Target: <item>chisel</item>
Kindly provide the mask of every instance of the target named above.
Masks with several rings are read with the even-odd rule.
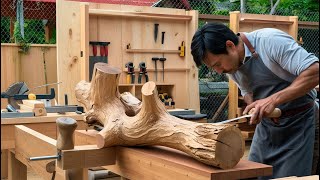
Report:
[[[239,119],[252,117],[253,116],[254,108],[250,110],[249,114],[245,115],[235,118],[219,122],[213,124],[223,124],[239,120]],[[273,118],[277,118],[281,116],[281,110],[279,108],[275,108],[273,112],[266,116],[266,117]]]
[[[159,24],[155,23],[157,24],[154,24],[154,41],[156,42],[157,41],[158,31]]]

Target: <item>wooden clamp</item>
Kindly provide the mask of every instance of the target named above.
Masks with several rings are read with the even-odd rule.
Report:
[[[115,148],[108,148],[98,149],[95,145],[91,145],[75,146],[74,133],[77,126],[76,120],[72,118],[68,117],[61,117],[56,119],[57,127],[57,139],[54,144],[56,146],[49,145],[51,149],[55,147],[57,151],[57,155],[49,156],[43,156],[26,158],[31,161],[35,161],[55,159],[53,161],[46,163],[45,170],[49,173],[53,173],[62,177],[65,177],[65,179],[86,179],[87,175],[87,167],[94,167],[106,165],[111,165],[115,164]],[[28,141],[40,141],[44,144],[48,145],[48,140],[37,136],[28,136]],[[37,152],[32,152],[34,151],[25,147],[24,151],[33,151],[29,153],[31,155],[36,155]],[[29,129],[27,133],[37,133]],[[18,152],[21,154],[26,154],[22,153]]]
[[[45,160],[52,159],[56,159],[60,160],[61,158],[61,150],[67,150],[74,149],[74,133],[77,126],[77,122],[73,119],[68,117],[61,117],[56,119],[56,121],[58,129],[58,134],[56,146],[58,150],[58,154],[56,155],[50,156],[30,157],[29,159],[30,161]],[[53,176],[55,175],[56,167],[55,169],[56,165],[55,161],[52,161],[46,165],[46,171],[50,173],[54,173]],[[66,177],[69,177],[68,173],[70,172],[66,171]],[[58,165],[60,161],[58,161]]]

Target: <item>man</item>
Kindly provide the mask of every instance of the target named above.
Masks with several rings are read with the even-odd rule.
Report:
[[[314,146],[315,130],[315,115],[319,112],[315,103],[316,94],[315,87],[319,82],[319,62],[318,58],[298,45],[293,38],[283,31],[271,28],[260,29],[249,33],[238,33],[237,35],[224,25],[219,23],[208,23],[197,30],[193,37],[191,45],[191,50],[195,63],[199,66],[204,63],[208,67],[219,73],[227,73],[237,84],[245,101],[248,105],[243,112],[244,114],[255,108],[254,113],[250,120],[250,124],[257,123],[249,154],[249,160],[271,165],[273,166],[273,177],[260,177],[266,179],[290,176],[305,176],[311,174],[313,150]],[[282,116],[276,120],[264,117],[272,112],[276,107],[282,109]]]

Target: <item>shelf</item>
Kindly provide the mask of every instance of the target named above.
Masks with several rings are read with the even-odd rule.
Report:
[[[127,11],[115,11],[111,10],[95,9],[89,9],[89,15],[108,16],[113,16],[133,18],[137,18],[156,19],[160,19],[178,21],[176,20],[186,21],[190,21],[192,18],[192,16],[188,15],[182,15],[164,14],[146,13],[141,12]]]
[[[174,84],[160,83],[156,83],[156,86],[174,86]],[[140,84],[134,84],[137,86],[143,86],[144,83]]]
[[[263,24],[274,24],[274,25],[278,24],[282,24],[282,25],[286,24],[288,25],[293,24],[293,21],[277,20],[258,19],[254,18],[241,18],[240,21],[242,23],[255,23],[260,24],[258,23]]]
[[[169,53],[174,54],[178,53],[176,54],[180,54],[181,51],[179,50],[169,50],[153,49],[126,49],[126,52],[129,53],[164,53],[168,54]]]
[[[166,72],[181,72],[190,71],[190,69],[188,68],[165,68],[164,71]],[[159,62],[157,62],[157,66],[160,67],[156,70],[159,72],[162,72],[163,71],[162,69],[162,65],[161,61],[159,66]],[[147,72],[155,72],[155,69],[151,69],[147,68]],[[139,73],[140,71],[140,69],[134,69],[134,70],[135,73]],[[127,68],[124,68],[123,70],[126,74],[127,72]],[[154,62],[153,65],[154,67]],[[166,67],[166,64],[165,65]]]
[[[118,85],[123,87],[126,86],[130,87],[128,86],[143,86],[144,83],[140,84],[120,84]],[[156,83],[157,86],[174,86],[174,84],[170,83]]]

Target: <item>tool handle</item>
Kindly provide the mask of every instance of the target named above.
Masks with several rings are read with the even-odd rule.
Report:
[[[273,118],[277,118],[281,116],[281,110],[279,108],[275,108],[273,112],[272,112],[268,115],[265,117]],[[253,113],[255,110],[255,108],[252,108],[249,112],[248,114],[253,114]]]
[[[93,55],[96,56],[97,56],[97,49],[96,45],[92,45],[93,49]]]
[[[105,48],[104,47],[100,45],[100,56],[103,56],[101,57],[105,56]]]
[[[57,149],[61,150],[65,150],[74,149],[74,133],[77,126],[77,124],[76,120],[73,119],[68,117],[58,117],[56,121],[58,129],[58,133],[57,142],[56,147],[57,145]]]
[[[109,45],[105,46],[105,57],[108,57],[108,46]]]
[[[162,39],[161,43],[164,44],[164,40],[165,32],[162,32]]]

